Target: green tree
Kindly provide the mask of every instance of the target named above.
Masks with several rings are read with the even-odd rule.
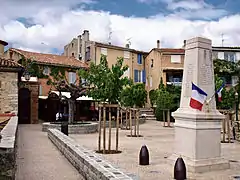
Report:
[[[121,102],[124,106],[128,107],[132,107],[134,106],[139,107],[143,107],[145,105],[147,98],[147,91],[145,89],[145,85],[142,83],[137,83],[135,84],[131,83],[130,85],[123,89],[122,93],[121,94]]]
[[[152,106],[156,104],[157,100],[157,90],[152,89],[154,90],[149,91],[149,97],[151,105]]]
[[[128,68],[128,66],[123,66],[123,58],[117,58],[117,62],[110,68],[108,66],[107,58],[105,55],[101,55],[100,64],[97,65],[93,63],[90,64],[90,67],[88,71],[79,70],[79,75],[86,80],[88,84],[91,88],[89,89],[88,93],[93,99],[102,101],[106,102],[107,101],[112,104],[118,103],[120,100],[120,95],[123,88],[125,86],[129,84],[129,79],[125,77],[123,78],[124,73]]]

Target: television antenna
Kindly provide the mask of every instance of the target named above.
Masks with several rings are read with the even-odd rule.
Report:
[[[111,44],[112,32],[113,31],[110,31],[108,37],[108,44]]]
[[[224,37],[223,39],[224,34],[222,32],[221,36],[222,40],[222,46],[223,48],[224,41]]]
[[[131,41],[129,41],[133,38],[131,37],[126,40],[130,47],[131,44]]]

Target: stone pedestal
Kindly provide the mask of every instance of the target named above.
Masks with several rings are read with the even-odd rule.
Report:
[[[185,53],[184,69],[181,99],[180,108],[171,114],[175,119],[175,148],[174,153],[170,158],[171,161],[175,162],[178,156],[182,156],[186,164],[187,170],[193,172],[204,172],[213,170],[217,170],[229,168],[229,162],[221,158],[221,122],[225,117],[216,108],[215,95],[214,97],[215,88],[213,66],[211,55],[211,40],[198,37],[189,40],[186,42]],[[192,90],[192,82],[208,94],[207,100],[213,96],[213,97],[209,104],[204,104],[202,111],[193,109],[189,106]]]

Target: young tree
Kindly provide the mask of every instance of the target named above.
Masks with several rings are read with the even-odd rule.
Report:
[[[107,101],[111,104],[113,104],[118,103],[120,99],[120,95],[123,88],[125,86],[129,84],[129,79],[125,77],[123,78],[124,73],[128,68],[128,66],[123,66],[123,58],[117,58],[117,62],[110,68],[108,66],[107,58],[105,55],[101,55],[100,64],[97,65],[93,63],[91,63],[89,68],[88,71],[79,70],[79,75],[85,79],[87,83],[91,88],[89,89],[88,93],[93,99],[98,100],[105,102]]]

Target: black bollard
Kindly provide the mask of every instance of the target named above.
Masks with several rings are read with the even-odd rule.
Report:
[[[186,176],[186,167],[184,162],[182,158],[180,156],[175,163],[174,170],[174,179],[179,180],[183,180],[187,179]]]
[[[143,145],[141,148],[139,155],[139,165],[149,165],[149,153],[147,148],[146,145]]]
[[[232,129],[233,133],[233,139],[236,140],[236,134],[234,126]]]
[[[62,123],[61,126],[61,132],[68,136],[68,123]]]

